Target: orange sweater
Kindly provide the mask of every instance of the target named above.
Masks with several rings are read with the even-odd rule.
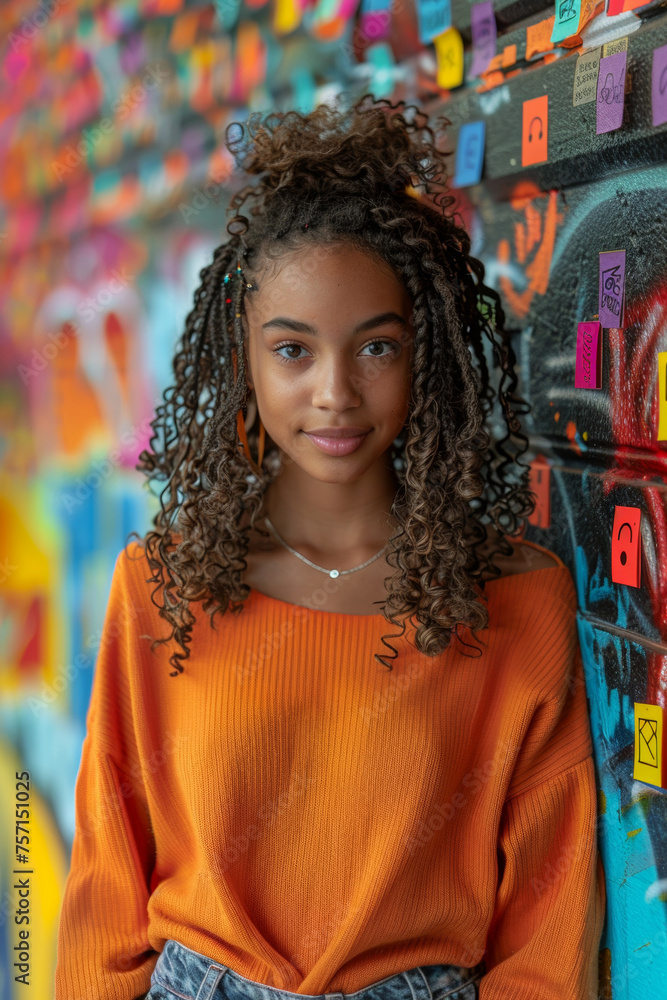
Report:
[[[200,605],[184,673],[170,677],[173,642],[150,651],[150,639],[169,633],[150,598],[149,570],[141,547],[133,541],[116,561],[94,678],[76,794],[76,832],[60,918],[55,986],[55,1000],[131,1000],[149,990],[151,971],[170,937],[255,981],[296,993],[351,992],[417,965],[486,963],[479,1000],[586,1000],[597,995],[597,961],[606,901],[602,863],[596,845],[596,785],[571,573],[561,564],[487,582],[490,628],[477,636],[484,655],[467,657],[456,643],[431,659],[402,639],[392,673],[372,658],[384,633],[399,631],[379,615],[355,615],[307,609],[252,591],[240,613],[216,616],[214,632]]]

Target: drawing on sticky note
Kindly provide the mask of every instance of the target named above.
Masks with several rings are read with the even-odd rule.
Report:
[[[639,717],[638,722],[639,741],[638,754],[638,762],[653,767],[658,767],[658,728],[657,721],[652,719]]]
[[[618,251],[599,252],[599,320],[604,328],[623,328],[624,322],[624,294],[626,259],[626,254],[623,249]]]
[[[479,121],[464,124],[460,129],[456,157],[456,165],[454,183],[455,187],[461,187],[480,183],[484,154],[485,122]]]
[[[612,582],[636,587],[640,587],[641,559],[641,509],[625,506],[615,506],[611,548],[611,574]]]
[[[523,102],[522,155],[522,167],[547,161],[548,123],[548,95],[543,95]]]

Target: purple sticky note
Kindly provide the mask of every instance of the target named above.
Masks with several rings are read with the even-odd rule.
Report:
[[[654,49],[652,67],[652,121],[654,127],[667,122],[667,44]]]
[[[468,74],[468,79],[473,79],[477,77],[487,69],[489,63],[496,53],[496,24],[492,0],[485,2],[473,4],[471,8],[471,28],[473,52],[472,62]]]
[[[600,332],[601,326],[599,322],[583,322],[578,324],[577,333],[576,367],[575,372],[575,387],[601,389],[601,365],[602,357]]]
[[[599,320],[603,328],[624,328],[624,293],[626,258],[625,250],[603,252],[599,253]]]
[[[622,125],[624,104],[625,80],[627,60],[627,50],[600,59],[597,89],[597,116],[596,133],[601,134],[617,129]]]

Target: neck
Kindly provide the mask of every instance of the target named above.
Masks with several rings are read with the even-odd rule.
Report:
[[[313,479],[294,464],[285,467],[265,492],[262,509],[269,517],[279,534],[294,548],[300,551],[318,552],[323,556],[335,558],[341,554],[360,554],[360,561],[379,550],[387,542],[397,523],[390,511],[399,484],[392,468],[387,465],[372,469],[358,480],[350,483],[328,483]]]

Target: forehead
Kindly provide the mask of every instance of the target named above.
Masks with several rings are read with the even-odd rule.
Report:
[[[403,283],[388,263],[353,246],[314,246],[287,253],[264,267],[260,266],[252,282],[258,287],[245,300],[257,312],[289,307],[292,310],[313,304],[328,308],[344,309],[355,313],[378,307],[395,309],[407,315],[411,305],[409,294]]]

